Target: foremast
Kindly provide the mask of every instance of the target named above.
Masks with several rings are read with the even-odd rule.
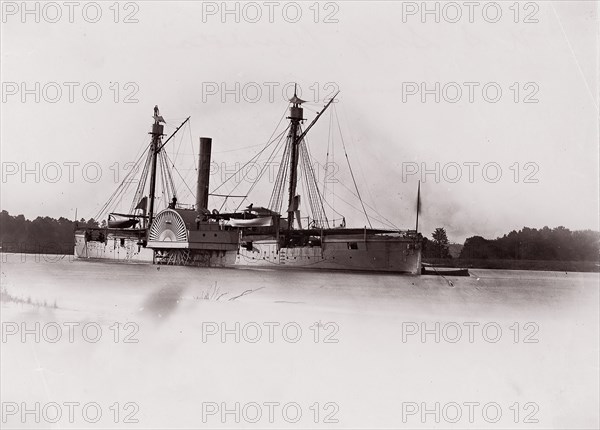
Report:
[[[156,175],[158,155],[162,147],[161,143],[163,134],[164,127],[161,123],[165,122],[163,118],[159,114],[159,110],[158,106],[154,106],[154,123],[152,127],[152,131],[149,133],[152,137],[151,148],[151,155],[152,159],[151,164],[151,171],[149,195],[149,204],[148,227],[152,224],[154,213],[154,209],[156,189]]]

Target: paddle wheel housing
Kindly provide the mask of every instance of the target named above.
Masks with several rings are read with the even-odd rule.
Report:
[[[198,214],[195,210],[177,209],[165,209],[157,214],[152,223],[149,230],[147,247],[154,250],[154,264],[185,265],[207,267],[222,267],[234,263],[239,244],[239,229],[232,229],[214,221],[200,221]]]

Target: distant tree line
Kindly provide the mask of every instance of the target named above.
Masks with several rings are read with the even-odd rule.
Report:
[[[22,215],[12,216],[5,210],[1,210],[0,215],[0,244],[3,252],[15,252],[36,253],[41,252],[51,254],[55,253],[60,254],[73,252],[74,242],[74,231],[77,227],[81,228],[88,227],[99,227],[99,223],[92,218],[88,220],[82,219],[77,222],[61,217],[57,219],[49,217],[38,217],[33,220],[28,220]]]
[[[539,229],[525,227],[519,231],[512,231],[504,236],[491,240],[486,239],[480,236],[474,236],[466,239],[465,243],[460,255],[460,259],[494,259],[517,260],[578,261],[598,261],[600,257],[600,232],[590,230],[572,231],[562,226],[551,229],[547,226]]]
[[[529,260],[552,261],[588,261],[592,262],[600,260],[600,232],[590,230],[572,231],[562,226],[551,229],[547,226],[539,230],[526,227],[519,231],[512,231],[502,237],[494,239],[486,239],[480,236],[475,236],[467,238],[458,259],[481,260]],[[438,227],[432,234],[432,239],[423,238],[423,259],[446,259],[451,258],[449,251],[449,242],[445,230]]]

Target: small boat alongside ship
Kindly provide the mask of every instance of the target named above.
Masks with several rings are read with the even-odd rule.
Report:
[[[247,201],[248,196],[220,195],[209,191],[212,138],[200,138],[199,158],[195,202],[193,206],[179,205],[164,153],[164,147],[189,119],[179,126],[171,136],[163,142],[164,120],[155,106],[150,142],[145,159],[140,164],[142,174],[129,213],[108,213],[107,228],[82,228],[75,231],[75,256],[79,258],[207,267],[247,267],[281,269],[335,270],[421,274],[421,235],[416,230],[402,230],[394,228],[346,227],[345,219],[339,224],[330,220],[325,209],[324,196],[313,171],[306,135],[332,103],[335,97],[327,103],[305,129],[303,102],[295,93],[290,102],[288,119],[289,123],[281,138],[282,159],[268,207],[250,205],[240,210],[241,204],[233,211],[222,211],[224,204],[218,209],[209,209],[209,196],[226,200],[237,197]],[[167,188],[168,206],[161,210],[155,210],[157,178],[159,174]],[[306,219],[301,216],[301,206],[310,213]],[[361,196],[356,186],[356,195]]]

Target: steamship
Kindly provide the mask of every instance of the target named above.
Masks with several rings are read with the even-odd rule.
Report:
[[[248,267],[278,269],[300,269],[391,272],[418,275],[421,270],[421,235],[416,230],[403,230],[395,228],[347,227],[343,216],[341,224],[328,216],[324,200],[325,194],[316,178],[306,139],[308,133],[334,101],[335,95],[305,128],[303,101],[295,92],[289,103],[288,125],[278,140],[269,142],[261,152],[272,147],[271,157],[281,154],[281,161],[268,206],[256,206],[248,200],[249,195],[216,194],[223,184],[210,191],[211,138],[200,138],[199,157],[195,204],[187,207],[178,202],[164,151],[165,146],[189,119],[185,121],[163,142],[164,120],[155,106],[150,143],[140,169],[142,173],[129,213],[109,213],[106,228],[78,228],[75,233],[75,256],[79,258],[207,267]],[[168,203],[162,210],[156,210],[158,174],[166,184]],[[242,200],[234,210],[222,210],[235,198]],[[212,202],[221,200],[220,208],[209,208],[209,196]],[[302,218],[302,208],[310,214]],[[360,199],[359,189],[356,185],[356,196]]]

